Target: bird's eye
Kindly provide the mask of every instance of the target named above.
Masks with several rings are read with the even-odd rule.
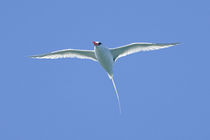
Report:
[[[98,45],[101,45],[103,43],[99,42]]]

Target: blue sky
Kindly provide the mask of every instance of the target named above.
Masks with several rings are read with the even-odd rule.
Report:
[[[131,139],[136,140],[142,139],[147,140],[185,140],[210,139],[210,111],[209,60],[210,12],[208,0],[195,1],[185,0],[170,1],[166,0],[147,0],[113,1],[109,0],[103,1],[91,0],[87,1],[71,0],[38,0],[34,1],[20,0],[1,0],[0,5],[0,46],[1,50],[0,59],[1,64],[0,73],[0,139],[5,140],[55,140],[59,139],[66,140],[72,139],[77,140],[87,139],[96,140],[118,139],[123,140]],[[28,56],[67,48],[80,49],[94,49],[91,41],[99,40],[106,46],[111,48],[135,42],[149,42],[160,43],[181,42],[181,45],[166,49],[135,54],[119,59],[114,66],[114,78],[120,95],[123,115],[120,115],[114,90],[111,82],[103,69],[98,63],[87,60],[70,59],[50,60],[36,60],[28,58]]]

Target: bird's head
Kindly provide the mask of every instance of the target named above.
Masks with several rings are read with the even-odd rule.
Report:
[[[95,47],[96,45],[96,47],[101,45],[103,43],[96,41],[92,41],[94,45]]]

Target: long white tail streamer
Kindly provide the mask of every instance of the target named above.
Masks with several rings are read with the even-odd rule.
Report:
[[[118,102],[120,113],[122,113],[121,110],[121,108],[119,96],[115,83],[113,77],[110,77],[110,78],[112,81],[116,94]]]

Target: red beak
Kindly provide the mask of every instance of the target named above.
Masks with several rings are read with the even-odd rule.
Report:
[[[97,43],[94,41],[91,42],[95,45],[93,46],[97,46]]]

